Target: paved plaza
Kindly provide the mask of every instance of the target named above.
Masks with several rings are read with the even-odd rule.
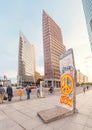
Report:
[[[27,100],[11,103],[0,104],[0,130],[92,130],[92,90],[88,91],[86,91],[86,94],[82,93],[76,96],[76,106],[78,110],[78,113],[76,113],[70,116],[66,117],[62,119],[59,119],[55,121],[46,124],[37,116],[37,112],[42,111],[40,110],[50,109],[54,107],[60,106],[59,100],[60,96],[56,95],[49,96],[44,98],[38,98]]]

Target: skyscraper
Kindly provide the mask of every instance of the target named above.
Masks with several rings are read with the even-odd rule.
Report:
[[[35,82],[35,49],[33,45],[29,43],[29,42],[23,34],[24,33],[20,33],[19,44],[19,48],[18,63],[18,84],[29,84]]]
[[[89,37],[91,49],[92,52],[92,0],[82,0],[84,12],[85,14],[86,22],[88,31]]]
[[[43,12],[43,41],[44,57],[44,70],[45,80],[45,84],[48,86],[52,85],[53,86],[59,86],[60,76],[60,71],[59,56],[63,53],[65,52],[65,45],[64,47],[62,36],[60,27],[56,24],[52,18],[50,17],[49,16],[44,10]]]

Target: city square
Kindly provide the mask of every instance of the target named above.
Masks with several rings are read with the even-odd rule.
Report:
[[[52,109],[55,107],[60,106],[59,97],[60,99],[59,94],[48,96],[47,96],[44,98],[31,98],[30,100],[16,101],[18,102],[5,103],[2,105],[0,105],[0,129],[3,130],[44,130],[42,129],[51,130],[87,130],[91,130],[92,128],[92,94],[92,90],[88,90],[90,91],[86,91],[85,94],[82,92],[76,96],[76,106],[78,111],[72,115],[69,116],[64,118],[58,119],[49,123],[45,123],[41,120],[37,114],[37,112],[41,111],[42,110]],[[19,100],[18,97],[17,100]]]
[[[58,1],[54,0],[40,1],[42,0],[36,1],[17,0],[10,2],[4,1],[0,1],[0,14],[1,18],[0,27],[0,47],[1,45],[0,57],[1,61],[0,66],[0,130],[92,130],[92,0],[73,0],[69,1],[61,0]]]

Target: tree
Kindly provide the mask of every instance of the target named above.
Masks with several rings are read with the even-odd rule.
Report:
[[[36,85],[39,84],[41,83],[39,82],[44,80],[40,78],[36,81]]]

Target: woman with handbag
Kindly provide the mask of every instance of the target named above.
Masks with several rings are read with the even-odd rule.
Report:
[[[0,86],[0,103],[3,103],[5,92],[5,90],[1,84]]]

